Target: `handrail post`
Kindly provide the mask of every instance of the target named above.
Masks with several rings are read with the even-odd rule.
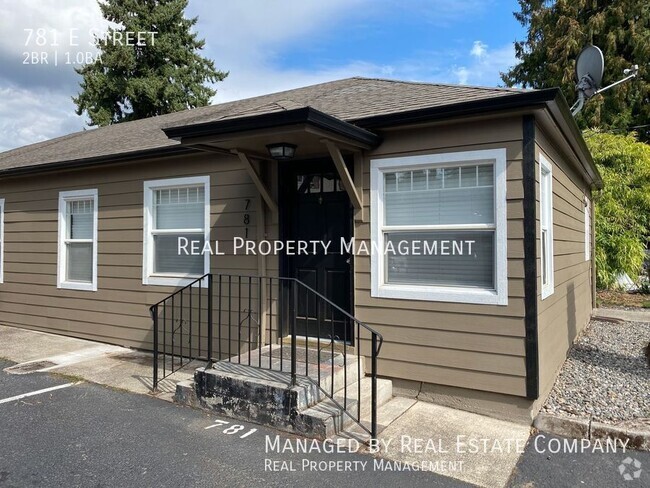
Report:
[[[158,340],[158,305],[156,304],[151,308],[151,312],[153,321],[153,390],[155,391],[157,387],[158,381],[158,346],[159,348]]]
[[[291,324],[291,385],[296,386],[297,352],[296,321],[297,321],[297,286],[295,282],[289,282],[293,287],[292,319]]]
[[[371,435],[372,439],[377,439],[377,335],[372,332],[371,368]]]
[[[208,337],[207,354],[208,363],[207,367],[210,367],[212,362],[213,356],[213,318],[212,314],[213,294],[213,278],[212,274],[207,275],[208,284],[207,288],[208,290],[208,302],[207,321],[208,329],[207,333]]]

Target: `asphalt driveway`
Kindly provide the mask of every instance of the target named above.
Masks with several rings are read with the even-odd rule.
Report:
[[[134,394],[84,382],[78,383],[76,378],[44,374],[11,375],[0,371],[0,486],[15,487],[44,486],[50,487],[185,486],[247,486],[324,486],[333,487],[349,485],[369,486],[470,486],[430,472],[395,472],[374,470],[372,456],[346,453],[266,453],[266,438],[274,439],[279,434],[282,442],[293,437],[261,426],[219,417],[142,395]],[[332,464],[333,460],[346,462],[358,470],[346,471],[346,463]],[[30,396],[5,401],[12,397],[35,392]],[[13,363],[0,361],[0,370]]]
[[[272,441],[278,436],[282,446],[288,439],[294,446],[296,437],[257,425],[212,415],[147,396],[119,390],[81,381],[77,378],[39,373],[12,375],[1,370],[13,364],[0,360],[0,487],[58,487],[185,486],[210,487],[265,486],[337,487],[351,485],[369,486],[450,487],[470,486],[454,479],[429,472],[376,470],[373,456],[356,453],[321,453],[267,452],[267,438]],[[509,487],[650,487],[650,453],[634,451],[601,454],[597,452],[573,453],[551,452],[558,437],[542,433],[531,438],[510,480]],[[638,477],[626,481],[625,474],[632,476],[638,472]]]

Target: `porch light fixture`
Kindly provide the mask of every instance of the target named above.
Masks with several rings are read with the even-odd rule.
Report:
[[[270,144],[266,146],[268,150],[271,157],[275,160],[288,160],[293,158],[295,153],[296,145],[282,142],[280,143]]]

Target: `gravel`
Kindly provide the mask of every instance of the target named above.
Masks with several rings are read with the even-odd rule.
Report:
[[[586,330],[576,341],[570,351],[548,399],[542,409],[546,412],[561,415],[588,417],[596,421],[608,423],[619,423],[632,420],[644,422],[650,419],[650,368],[646,354],[646,349],[650,340],[650,323],[632,322],[615,323],[596,320],[592,320]]]

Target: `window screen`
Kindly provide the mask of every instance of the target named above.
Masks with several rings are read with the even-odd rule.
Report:
[[[394,253],[386,252],[385,282],[389,284],[410,284],[473,287],[495,289],[494,267],[495,217],[494,164],[464,165],[453,166],[384,173],[384,220],[383,224],[384,242],[391,245],[398,251]],[[415,242],[421,247],[429,246],[418,254],[399,252],[398,244],[403,241],[410,243],[407,248],[412,249]]]
[[[66,281],[71,281],[92,283],[93,274],[94,202],[92,198],[82,200],[72,200],[66,202],[66,247]]]
[[[153,273],[160,273],[200,275],[204,273],[204,258],[202,254],[188,255],[179,251],[178,246],[179,238],[184,237],[191,241],[199,241],[202,249],[205,233],[205,190],[204,185],[196,186],[155,189],[153,201],[153,224],[152,228],[154,253],[153,260]]]

